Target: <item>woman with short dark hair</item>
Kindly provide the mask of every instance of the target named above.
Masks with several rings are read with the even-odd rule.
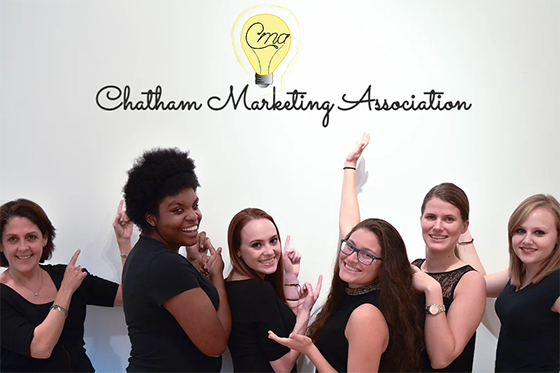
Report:
[[[51,258],[54,246],[55,229],[42,208],[34,202],[24,199],[18,199],[4,204],[0,208],[0,265],[8,269],[0,275],[1,299],[1,352],[0,371],[5,372],[19,371],[24,372],[58,372],[62,371],[79,372],[93,372],[94,369],[84,349],[84,325],[87,304],[110,307],[122,305],[122,294],[119,284],[91,275],[76,263],[81,250],[76,251],[68,265],[55,265],[41,264]],[[125,259],[130,250],[129,237],[130,231],[121,229],[118,215],[114,225],[122,255]]]
[[[173,372],[220,372],[222,360],[221,354],[225,351],[231,327],[231,319],[222,272],[224,264],[221,255],[221,248],[214,250],[209,239],[199,243],[199,226],[202,216],[196,191],[199,184],[194,169],[194,163],[187,153],[174,148],[146,150],[129,171],[124,193],[128,216],[141,229],[141,235],[130,254],[123,271],[123,299],[125,316],[132,348],[127,371]],[[177,252],[181,246],[195,246],[199,244],[209,248],[211,255],[206,264],[208,275],[203,275],[198,268]]]

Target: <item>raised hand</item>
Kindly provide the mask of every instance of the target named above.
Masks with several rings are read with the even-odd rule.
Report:
[[[413,272],[413,285],[416,290],[425,294],[427,291],[436,289],[439,287],[441,292],[441,286],[438,281],[429,275],[424,272],[414,265],[410,264]]]
[[[186,250],[187,258],[198,270],[206,275],[208,274],[207,262],[209,258],[208,253],[209,246],[212,246],[210,239],[207,237],[206,232],[202,231],[198,235],[197,243],[192,246],[186,246]]]
[[[72,294],[76,291],[81,284],[84,279],[88,274],[87,270],[78,265],[76,267],[76,262],[81,251],[79,248],[72,257],[69,262],[66,268],[61,285],[61,289],[66,289]]]
[[[204,246],[207,247],[210,255],[207,260],[205,266],[208,274],[208,278],[211,280],[218,276],[223,278],[224,263],[221,254],[223,248],[219,247],[215,250],[209,238],[207,238]]]
[[[309,350],[313,344],[311,339],[309,337],[295,333],[291,333],[288,338],[284,338],[277,336],[271,329],[268,333],[268,337],[273,340],[280,344],[288,347],[301,353],[307,354]]]
[[[298,307],[298,312],[301,310],[305,310],[311,313],[311,311],[319,296],[321,291],[323,275],[320,275],[315,289],[314,291],[311,284],[306,282],[303,286],[300,295],[300,301]]]
[[[132,234],[133,228],[133,224],[127,214],[123,209],[124,200],[120,200],[118,207],[117,214],[113,223],[113,226],[117,240],[121,239],[130,240]]]
[[[361,137],[354,145],[354,146],[346,158],[345,166],[356,167],[357,162],[361,155],[363,151],[367,146],[369,144],[370,136],[369,132],[364,132]]]
[[[285,275],[288,277],[297,279],[299,275],[300,269],[301,254],[293,248],[290,248],[290,234],[286,238],[282,257]]]

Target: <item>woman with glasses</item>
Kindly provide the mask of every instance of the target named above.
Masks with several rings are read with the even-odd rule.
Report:
[[[421,216],[420,220],[427,258],[413,261],[414,287],[425,296],[422,306],[425,345],[422,358],[422,371],[441,370],[451,372],[471,372],[474,354],[475,332],[482,319],[485,307],[485,285],[482,275],[459,259],[456,253],[457,245],[469,244],[466,242],[458,242],[461,234],[467,232],[469,221],[469,201],[463,190],[451,183],[443,183],[432,188],[425,197],[421,207]],[[340,216],[341,232],[358,220],[360,215],[356,191],[355,177],[357,161],[369,142],[369,134],[364,134],[347,157],[344,169],[343,200]]]
[[[280,338],[270,331],[270,337],[278,342],[307,355],[320,372],[414,372],[420,370],[420,354],[422,343],[422,335],[418,320],[417,295],[413,288],[413,276],[405,245],[398,231],[389,223],[380,219],[366,219],[348,230],[341,223],[341,240],[330,291],[325,304],[309,329],[308,337],[293,333],[287,338]],[[342,195],[341,214],[348,208],[346,197]]]
[[[268,338],[268,331],[273,330],[277,335],[288,336],[290,332],[304,334],[307,328],[311,310],[320,292],[321,276],[315,292],[309,283],[305,283],[300,294],[298,279],[301,255],[289,247],[290,237],[287,237],[284,252],[282,250],[279,231],[272,217],[263,210],[255,208],[247,208],[236,214],[231,221],[228,230],[228,242],[232,268],[227,280],[226,286],[232,317],[232,329],[228,344],[232,358],[235,372],[296,372],[296,361],[301,353],[278,344]]]

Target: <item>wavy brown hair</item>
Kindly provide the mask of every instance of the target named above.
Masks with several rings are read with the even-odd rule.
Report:
[[[235,271],[255,279],[261,278],[256,271],[248,266],[243,259],[237,255],[241,245],[241,231],[250,221],[260,219],[266,219],[272,222],[276,230],[278,238],[278,244],[281,246],[280,234],[277,225],[271,216],[263,210],[256,208],[246,208],[235,215],[230,222],[228,230],[228,244],[229,254],[232,266],[232,270],[227,278],[230,278],[233,271]],[[270,283],[273,287],[277,296],[286,304],[286,300],[284,290],[284,280],[283,273],[284,273],[282,257],[278,260],[277,270],[273,274],[265,275],[264,280]]]
[[[383,258],[379,275],[375,281],[380,283],[379,307],[388,325],[390,337],[388,346],[383,355],[379,371],[390,372],[420,372],[420,354],[423,347],[423,340],[422,331],[419,325],[418,297],[413,287],[411,266],[408,259],[405,245],[398,231],[389,223],[380,219],[366,219],[355,226],[345,238],[349,239],[354,232],[360,229],[364,229],[376,235],[381,246]],[[330,292],[324,305],[309,329],[308,335],[315,341],[321,331],[339,307],[346,294],[345,288],[349,285],[339,277],[339,261],[336,260]]]

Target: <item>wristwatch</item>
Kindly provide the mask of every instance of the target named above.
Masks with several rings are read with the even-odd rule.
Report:
[[[434,316],[440,313],[442,313],[446,311],[445,305],[432,304],[428,306],[427,306],[425,310],[426,310],[426,314],[429,314]]]

